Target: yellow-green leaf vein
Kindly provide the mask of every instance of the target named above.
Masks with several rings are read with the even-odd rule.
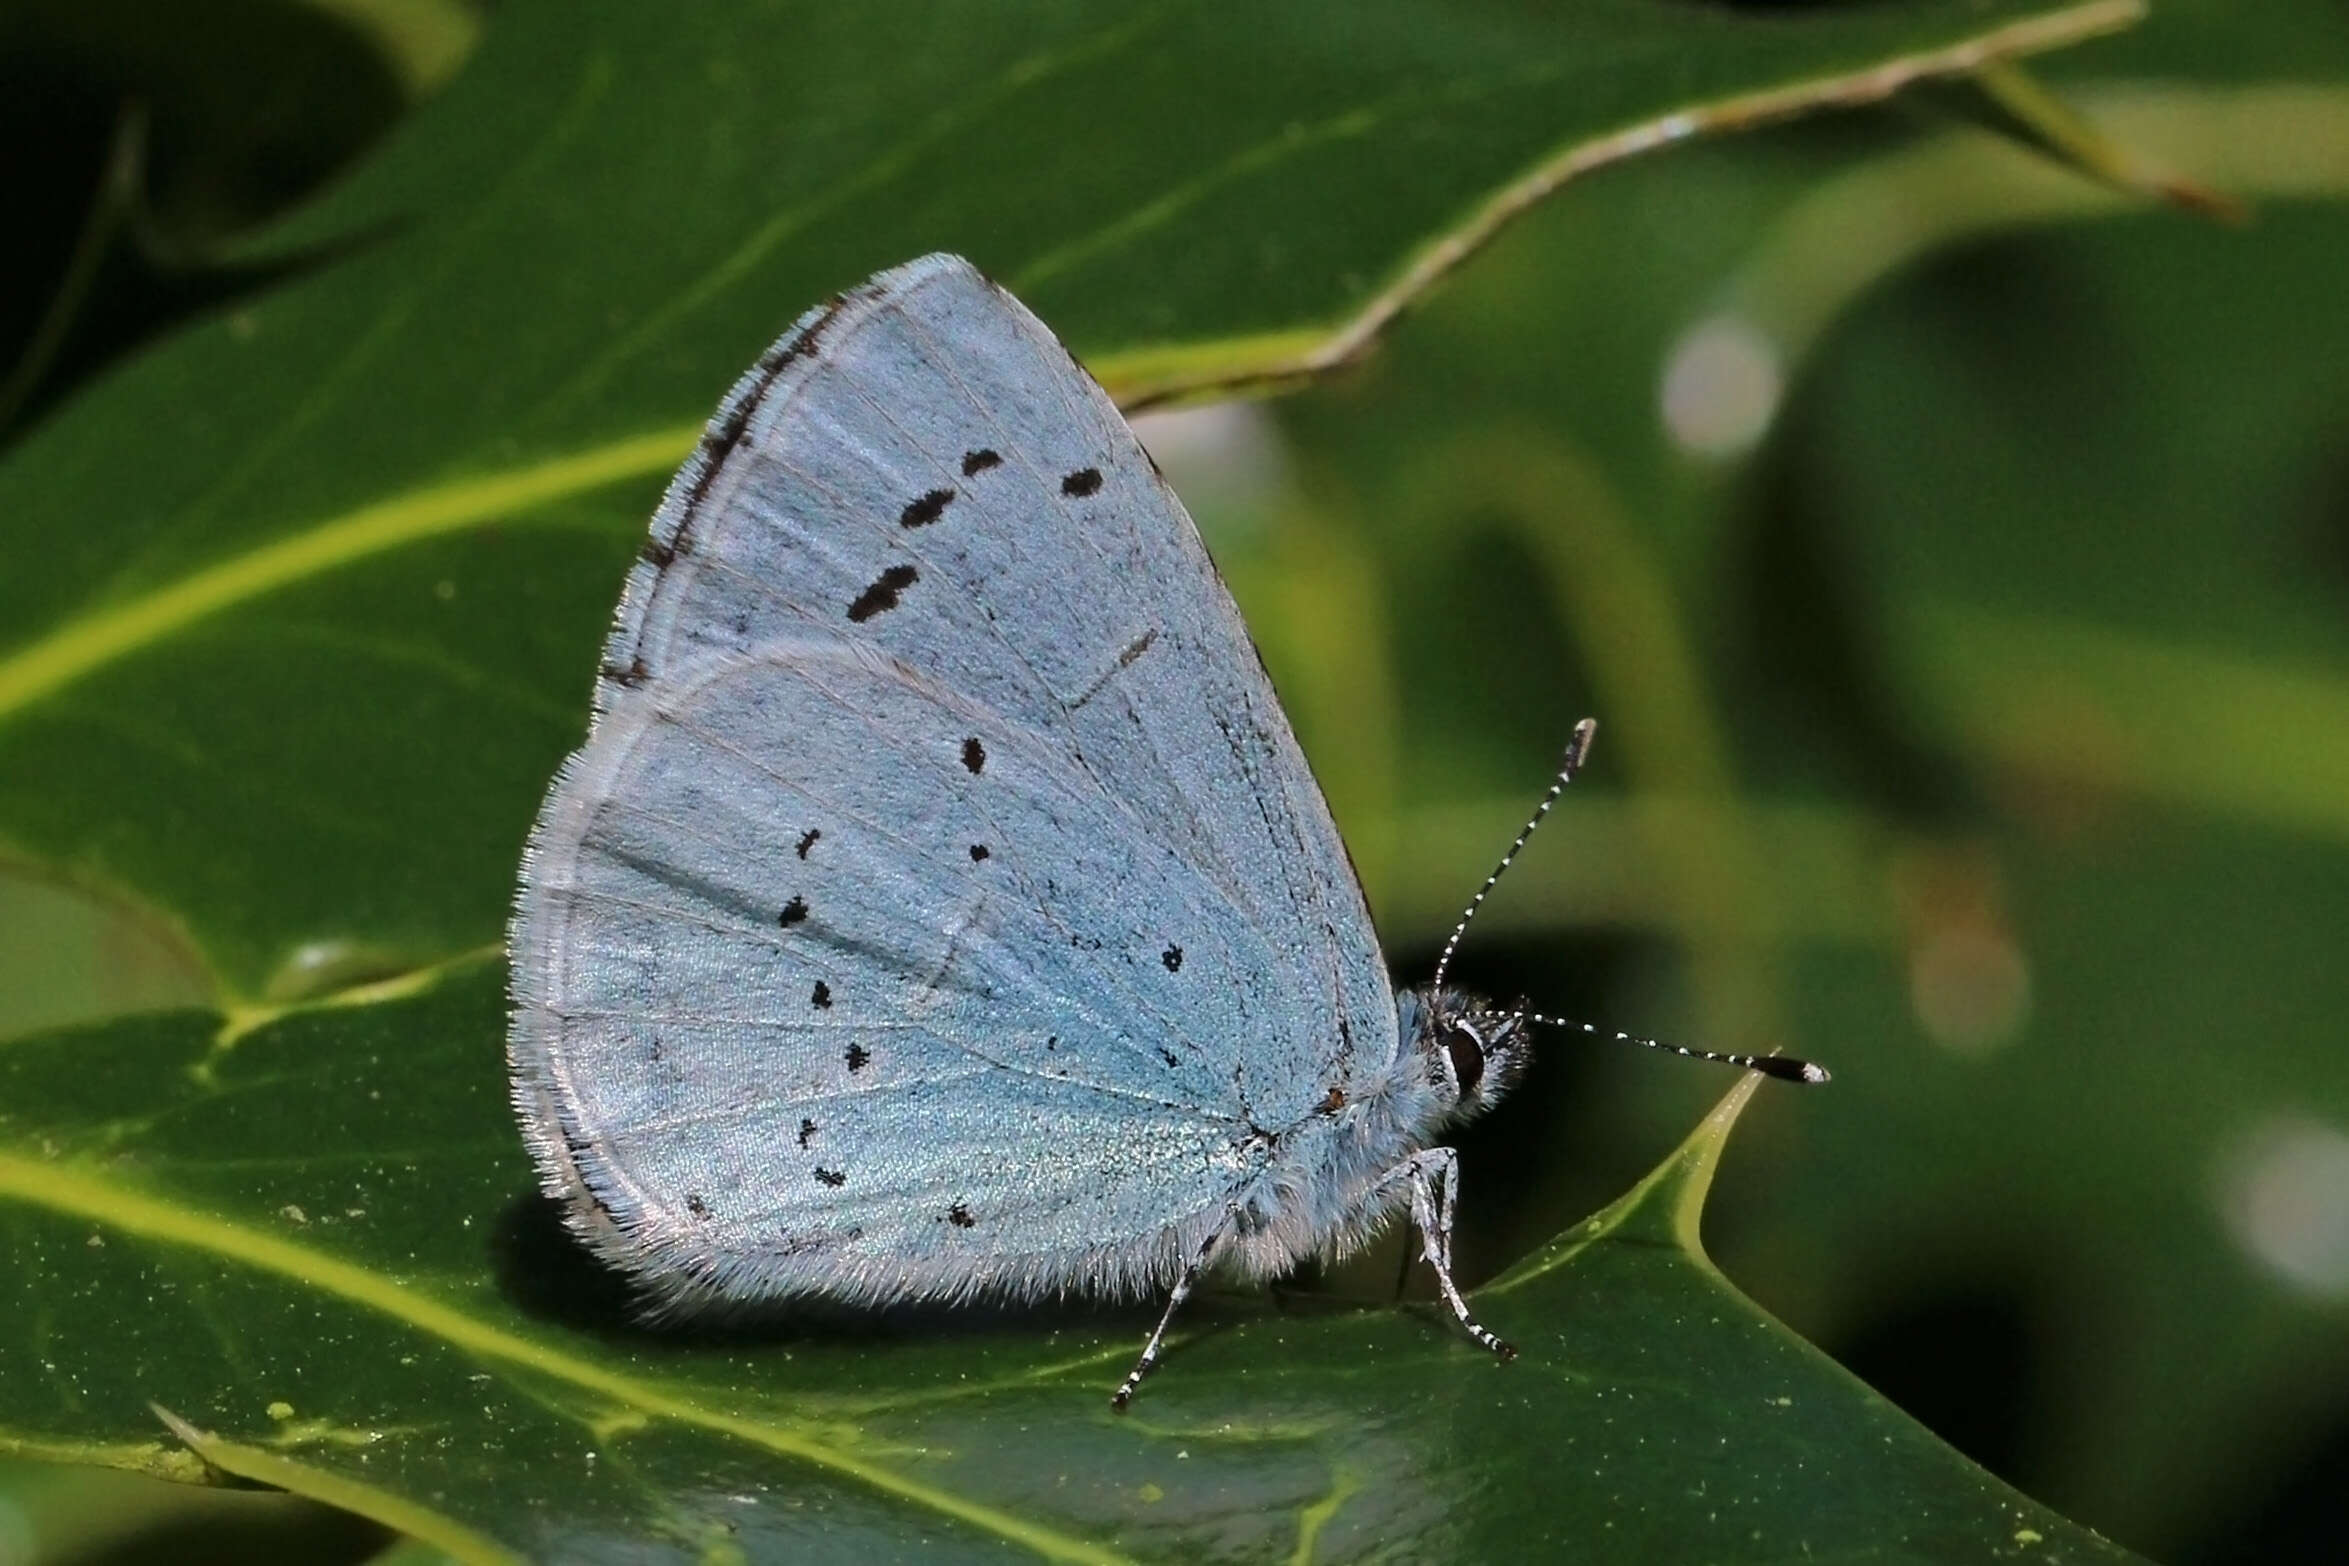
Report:
[[[1123,1559],[1105,1548],[930,1485],[849,1452],[806,1430],[698,1404],[652,1382],[619,1373],[489,1323],[341,1258],[207,1213],[198,1212],[70,1166],[0,1152],[0,1197],[77,1216],[150,1242],[199,1251],[371,1309],[481,1359],[499,1361],[570,1384],[653,1417],[711,1431],[858,1482],[887,1495],[1002,1538],[1056,1561],[1107,1563]]]
[[[251,599],[404,545],[512,515],[606,485],[668,470],[684,458],[699,432],[697,425],[652,431],[514,470],[469,478],[405,493],[336,516],[259,548],[218,562],[162,588],[80,617],[0,663],[0,721],[110,662],[131,655],[202,619]]]

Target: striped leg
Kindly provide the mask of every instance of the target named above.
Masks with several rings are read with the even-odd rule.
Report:
[[[1166,1307],[1136,1363],[1113,1395],[1112,1406],[1119,1413],[1125,1412],[1135,1391],[1146,1376],[1155,1369],[1161,1354],[1162,1341],[1176,1315],[1192,1292],[1230,1226],[1228,1220],[1208,1235],[1194,1258],[1177,1279]]]
[[[1420,1151],[1382,1176],[1373,1196],[1405,1182],[1410,1187],[1413,1222],[1421,1234],[1422,1252],[1434,1272],[1443,1297],[1468,1335],[1503,1361],[1514,1358],[1517,1349],[1476,1321],[1451,1272],[1451,1244],[1458,1171],[1457,1151],[1445,1146]]]

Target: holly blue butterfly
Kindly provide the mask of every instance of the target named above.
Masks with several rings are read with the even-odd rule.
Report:
[[[1157,1360],[1167,1325],[1207,1269],[1266,1279],[1317,1253],[1345,1253],[1407,1206],[1446,1302],[1473,1339],[1506,1358],[1451,1276],[1456,1157],[1438,1133],[1498,1100],[1526,1065],[1533,1013],[1490,1005],[1441,983],[1472,902],[1428,987],[1392,988],[1358,880],[1241,620],[1186,513],[1107,397],[1036,317],[961,258],[936,254],[887,271],[802,318],[732,389],[655,515],[603,656],[589,738],[556,777],[529,841],[512,930],[512,1096],[543,1185],[593,1252],[635,1278],[651,1315],[672,1319],[813,1296],[858,1305],[1075,1295],[1167,1297],[1166,1313],[1114,1399],[1120,1408]],[[1778,1076],[1824,1077],[1791,1061],[1722,1057]],[[1590,738],[1585,724],[1534,822],[1557,797]]]

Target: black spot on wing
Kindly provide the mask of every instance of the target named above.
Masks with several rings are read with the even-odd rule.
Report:
[[[811,828],[804,833],[797,842],[796,850],[798,859],[805,860],[811,848],[821,837],[820,830]]]
[[[696,1219],[707,1219],[710,1215],[710,1210],[704,1198],[697,1192],[688,1192],[685,1199],[688,1210]]]
[[[829,1009],[832,1004],[831,992],[827,983],[820,979],[815,981],[811,997],[811,1004],[818,1009]]]
[[[956,1202],[949,1207],[946,1216],[947,1220],[955,1226],[962,1228],[971,1228],[976,1226],[977,1221],[963,1202]]]
[[[976,775],[982,773],[986,760],[986,752],[980,740],[975,737],[965,738],[961,752],[962,763],[971,774]]]
[[[933,489],[906,504],[898,519],[901,527],[916,528],[935,522],[956,497],[956,491],[950,488]]]
[[[918,573],[911,565],[899,564],[887,568],[848,606],[847,615],[851,621],[862,623],[879,613],[897,606],[902,592],[918,580]]]
[[[858,1071],[868,1064],[871,1058],[870,1054],[861,1044],[851,1043],[845,1052],[844,1059],[848,1070],[853,1073]]]
[[[778,917],[778,923],[781,927],[788,928],[805,920],[808,915],[808,908],[804,898],[796,895],[787,902]]]
[[[1170,944],[1161,954],[1161,961],[1170,974],[1179,972],[1183,962],[1183,951],[1179,945]]]
[[[1103,479],[1098,469],[1088,467],[1066,474],[1061,483],[1062,493],[1066,496],[1082,498],[1092,495],[1102,487]]]
[[[837,1171],[818,1165],[813,1168],[813,1176],[820,1183],[830,1187],[839,1187],[845,1183],[846,1175],[844,1171]]]
[[[966,453],[962,460],[961,471],[965,477],[971,477],[1000,465],[1004,459],[993,449],[981,448]]]
[[[808,1147],[818,1130],[818,1124],[811,1119],[803,1118],[798,1129],[798,1145],[803,1149]]]

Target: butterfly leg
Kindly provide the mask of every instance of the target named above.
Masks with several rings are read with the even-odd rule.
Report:
[[[1451,1262],[1451,1245],[1458,1170],[1457,1151],[1446,1146],[1422,1150],[1387,1172],[1377,1189],[1382,1191],[1407,1182],[1410,1190],[1413,1222],[1421,1236],[1422,1252],[1434,1273],[1444,1299],[1468,1336],[1504,1361],[1514,1358],[1517,1349],[1478,1322],[1454,1279]]]
[[[1186,1266],[1174,1285],[1167,1305],[1136,1363],[1113,1395],[1112,1406],[1117,1412],[1124,1412],[1141,1381],[1155,1369],[1160,1356],[1163,1338],[1175,1317],[1190,1295],[1231,1225],[1229,1219],[1207,1235],[1194,1259]]]

